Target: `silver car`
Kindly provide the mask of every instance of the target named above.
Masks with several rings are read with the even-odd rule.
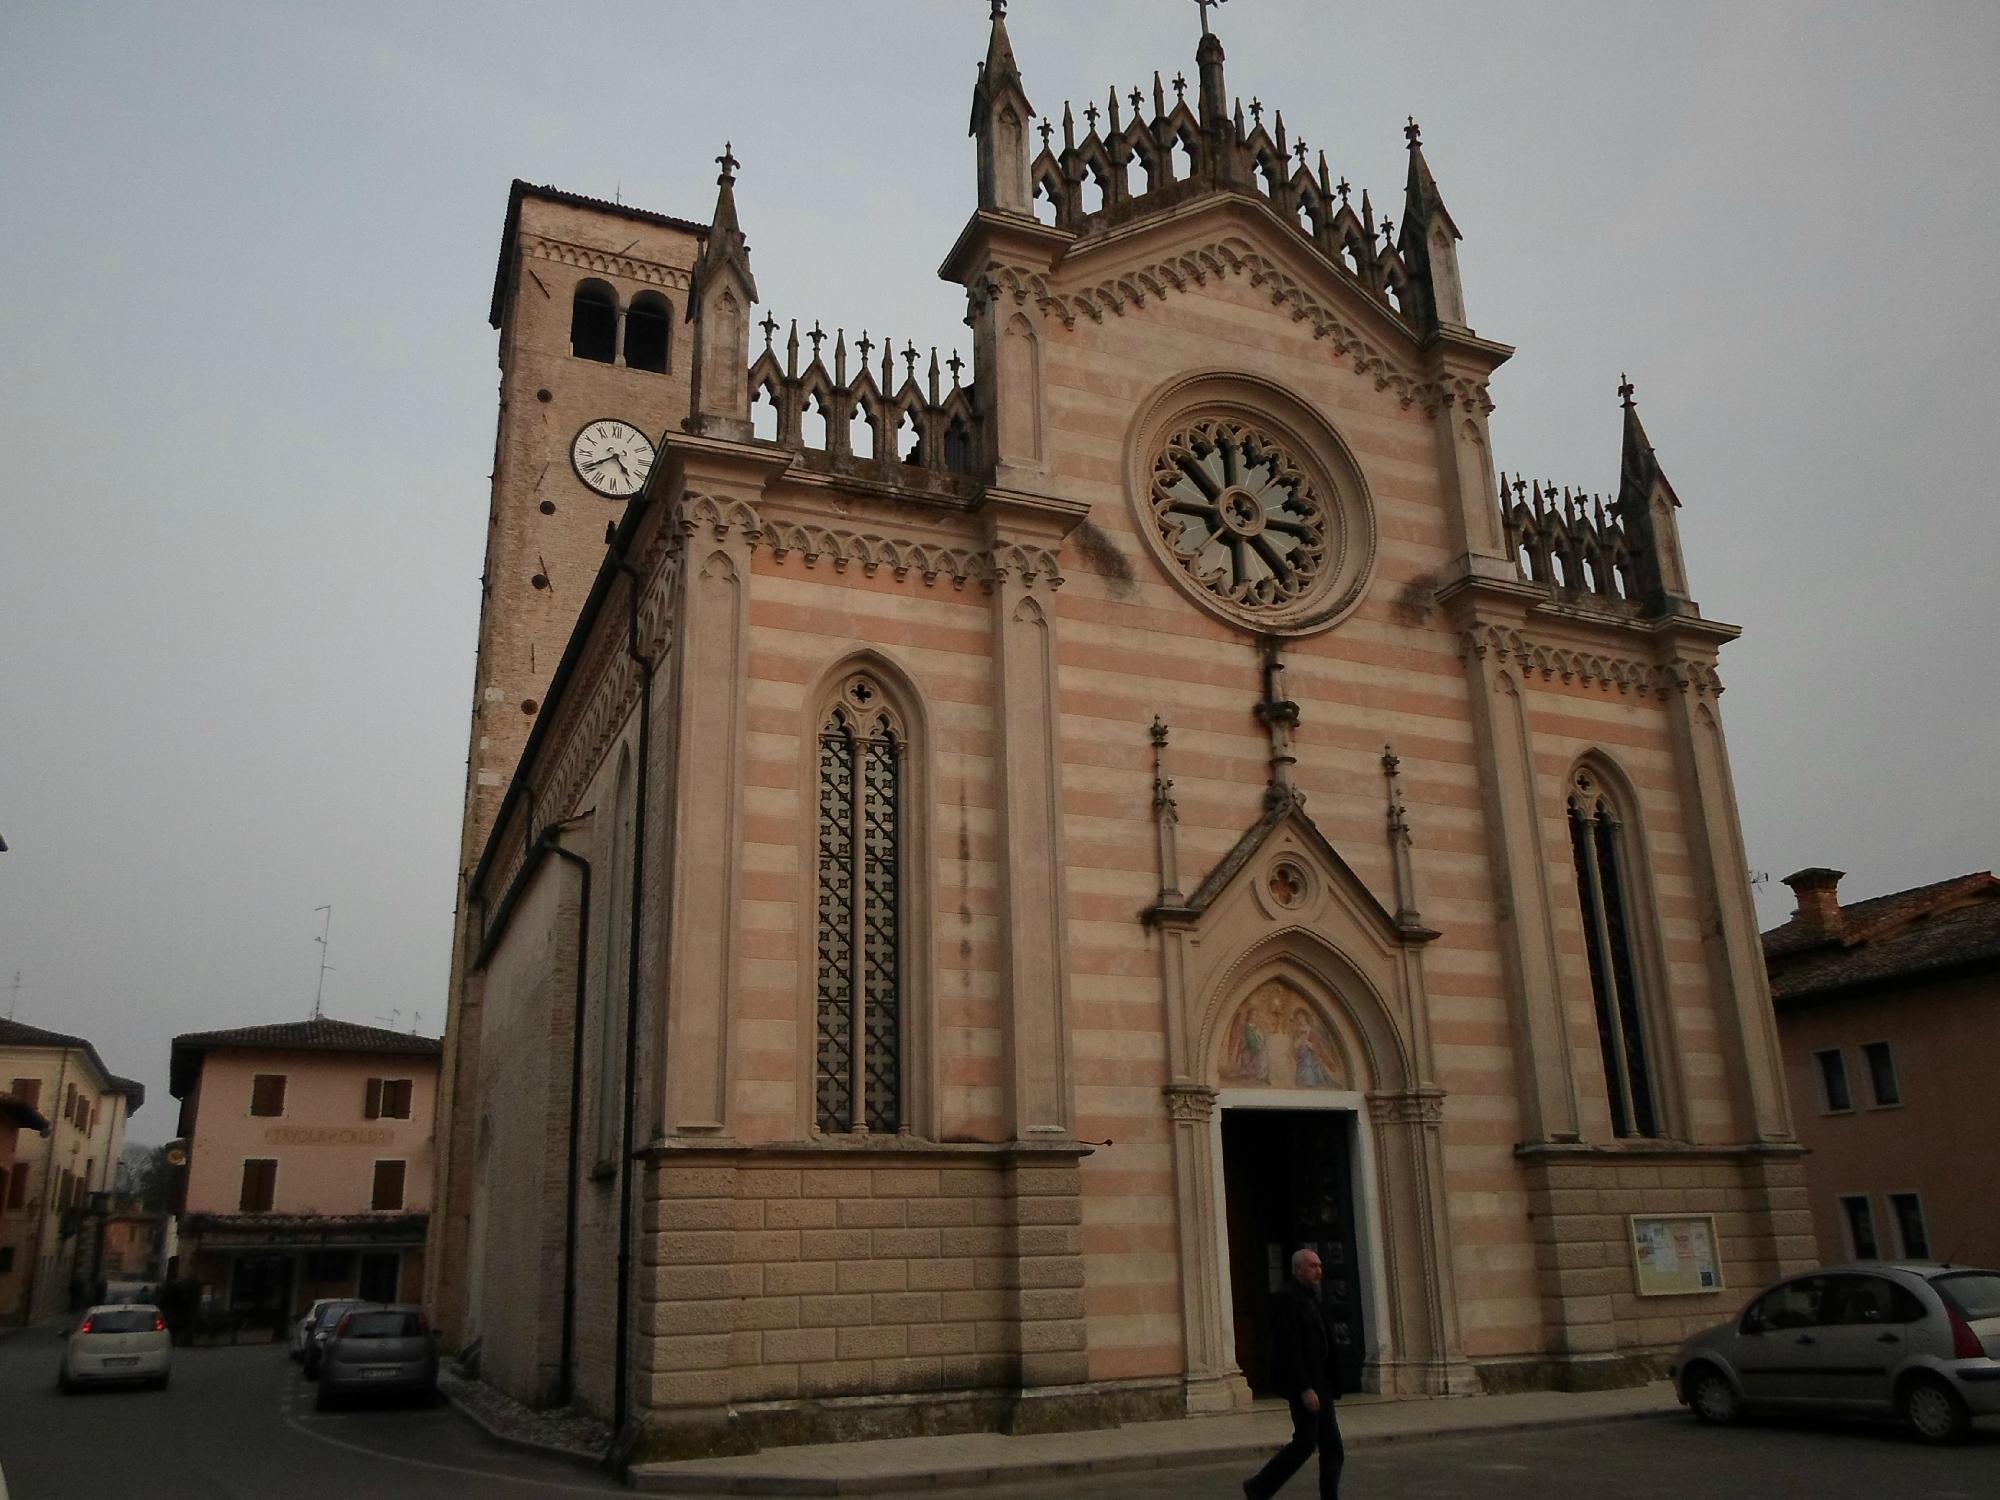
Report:
[[[421,1307],[410,1304],[360,1304],[343,1313],[323,1345],[316,1405],[323,1411],[352,1395],[367,1393],[398,1393],[429,1402],[436,1399],[438,1361],[435,1340]]]
[[[1670,1370],[1679,1398],[1703,1422],[1722,1424],[1736,1420],[1748,1408],[1899,1416],[1918,1437],[1930,1442],[1951,1442],[1963,1437],[1973,1417],[2000,1414],[2000,1272],[1935,1264],[1870,1262],[1832,1268],[1786,1279],[1757,1296],[1736,1321],[1699,1332],[1679,1348]]]

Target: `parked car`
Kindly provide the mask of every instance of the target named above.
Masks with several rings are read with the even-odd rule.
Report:
[[[349,1311],[367,1304],[354,1299],[329,1299],[317,1303],[314,1319],[303,1340],[301,1352],[302,1373],[306,1379],[313,1380],[319,1377],[325,1343],[339,1319]]]
[[[401,1393],[429,1402],[435,1399],[438,1362],[435,1339],[422,1308],[413,1304],[365,1304],[344,1313],[323,1345],[316,1406],[324,1411],[350,1395],[366,1392]]]
[[[1755,1297],[1736,1321],[1705,1330],[1684,1342],[1670,1370],[1680,1400],[1703,1422],[1725,1425],[1748,1409],[1839,1412],[1899,1417],[1918,1438],[1935,1443],[1961,1439],[1973,1417],[2000,1414],[2000,1271],[1928,1263],[1863,1263],[1787,1278]]]
[[[288,1355],[295,1362],[301,1362],[319,1314],[329,1303],[342,1299],[322,1298],[314,1301],[304,1314],[292,1322],[288,1342]]]
[[[163,1315],[157,1305],[128,1303],[91,1306],[66,1337],[57,1385],[67,1394],[86,1384],[145,1383],[164,1389],[170,1378],[171,1341]]]

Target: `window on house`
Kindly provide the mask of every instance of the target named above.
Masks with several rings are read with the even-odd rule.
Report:
[[[1885,1041],[1864,1044],[1863,1051],[1869,1078],[1873,1103],[1877,1108],[1901,1104],[1900,1087],[1891,1044]]]
[[[10,1084],[8,1091],[32,1109],[39,1109],[41,1082],[40,1078],[14,1078]]]
[[[1879,1249],[1870,1200],[1866,1195],[1847,1195],[1839,1199],[1852,1255],[1856,1260],[1871,1260],[1879,1258]]]
[[[77,1099],[77,1091],[74,1084],[67,1085],[63,1107],[63,1114],[73,1122],[75,1118],[75,1111]]]
[[[1620,1137],[1654,1137],[1662,1133],[1648,1054],[1644,1006],[1634,945],[1628,848],[1619,814],[1597,772],[1585,766],[1574,777],[1567,806],[1573,859],[1582,913],[1584,940],[1614,1134]]]
[[[1843,1112],[1851,1110],[1853,1106],[1843,1050],[1837,1048],[1818,1051],[1814,1054],[1819,1071],[1822,1094],[1822,1106],[1824,1112]]]
[[[284,1111],[287,1075],[257,1074],[253,1078],[250,1112],[252,1116],[265,1117],[283,1116]]]
[[[5,1205],[10,1211],[24,1208],[27,1198],[30,1170],[29,1164],[25,1162],[17,1162],[12,1169],[7,1188]]]
[[[407,1119],[411,1116],[413,1081],[408,1079],[392,1079],[372,1078],[367,1080],[364,1113],[366,1119]]]
[[[0,1275],[8,1274],[14,1269],[15,1250],[14,1246],[0,1246]]]
[[[246,1159],[243,1164],[241,1188],[239,1198],[239,1211],[247,1213],[270,1212],[273,1206],[277,1163],[274,1159]]]
[[[671,307],[660,293],[648,291],[635,296],[627,312],[625,322],[625,363],[629,368],[662,373],[668,369],[671,320]]]
[[[573,300],[571,340],[574,357],[610,364],[616,361],[618,321],[616,296],[611,287],[602,281],[591,279],[578,283]]]
[[[1913,1192],[1888,1194],[1888,1201],[1897,1229],[1902,1255],[1906,1258],[1920,1260],[1930,1259],[1932,1253],[1923,1208],[1919,1195]]]
[[[818,871],[816,1124],[823,1133],[894,1133],[902,1123],[901,796],[906,737],[879,685],[864,674],[849,678],[820,727],[818,777]]]
[[[380,1160],[375,1162],[371,1206],[374,1211],[400,1211],[404,1206],[404,1194],[406,1162],[399,1160]]]

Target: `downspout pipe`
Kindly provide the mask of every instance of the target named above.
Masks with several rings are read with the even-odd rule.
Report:
[[[614,1389],[614,1446],[626,1436],[629,1423],[629,1368],[631,1305],[633,1201],[632,1181],[641,934],[643,903],[653,689],[655,660],[640,649],[640,596],[644,579],[622,550],[615,555],[615,567],[627,578],[628,630],[626,652],[641,672],[637,769],[634,786],[632,857],[627,959],[623,1097],[621,1115],[620,1185]],[[629,539],[621,535],[613,543]]]
[[[574,1398],[574,1349],[577,1247],[579,1228],[579,1143],[585,1038],[584,1027],[592,901],[592,862],[560,844],[557,835],[581,819],[573,819],[545,830],[540,841],[546,850],[578,870],[580,881],[577,952],[574,981],[570,1082],[566,1146],[567,1162],[562,1312],[560,1334],[558,1405],[568,1406]]]

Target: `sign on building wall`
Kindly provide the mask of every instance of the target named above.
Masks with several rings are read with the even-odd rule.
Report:
[[[1702,1294],[1723,1288],[1714,1217],[1707,1214],[1672,1214],[1628,1217],[1634,1259],[1637,1294],[1643,1296]]]

